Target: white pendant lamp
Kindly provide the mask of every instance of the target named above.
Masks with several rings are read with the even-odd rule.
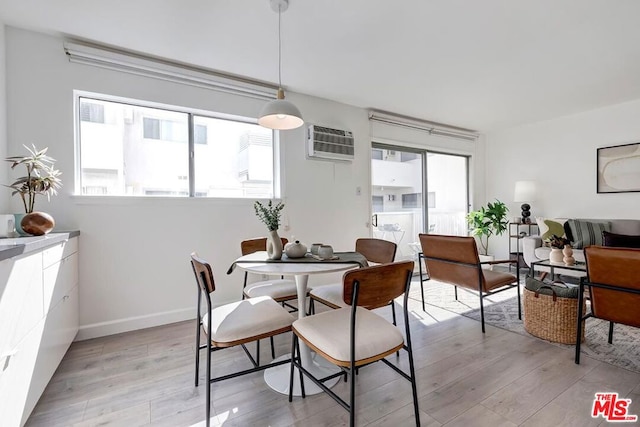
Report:
[[[288,0],[270,0],[271,8],[278,13],[278,78],[279,88],[276,100],[271,101],[264,106],[261,111],[258,120],[258,124],[269,129],[284,130],[294,129],[302,126],[304,122],[301,114],[298,108],[292,103],[284,99],[284,92],[281,81],[281,13],[287,10],[289,4]]]

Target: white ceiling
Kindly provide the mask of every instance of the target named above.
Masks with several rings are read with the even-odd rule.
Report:
[[[633,100],[640,99],[640,0],[402,0],[290,0],[290,8],[282,16],[282,78],[285,89],[368,108],[373,108],[486,132],[519,124],[543,120]],[[271,10],[268,0],[117,0],[103,1],[51,0],[0,0],[0,21],[23,28],[81,38],[264,81],[277,82],[277,14]]]

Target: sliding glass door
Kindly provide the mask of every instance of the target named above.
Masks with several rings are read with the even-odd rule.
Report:
[[[392,241],[398,244],[396,260],[415,259],[420,249],[418,234],[425,232],[442,234],[467,235],[464,215],[468,210],[468,158],[464,156],[436,153],[418,149],[374,143],[371,152],[372,214],[372,233],[374,237]]]
[[[465,218],[469,208],[468,173],[468,157],[457,155],[427,152],[427,204],[428,232],[438,234],[467,236],[468,227]]]

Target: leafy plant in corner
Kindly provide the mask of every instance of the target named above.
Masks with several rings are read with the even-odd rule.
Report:
[[[6,187],[13,188],[12,195],[19,194],[22,200],[26,214],[34,212],[35,197],[39,194],[46,195],[49,201],[52,194],[56,195],[58,190],[62,185],[60,177],[61,172],[54,168],[55,159],[47,155],[47,147],[39,151],[33,144],[31,149],[25,145],[25,147],[29,154],[26,156],[16,156],[8,157],[4,160],[12,163],[11,170],[20,165],[24,165],[28,174],[19,178],[14,182]]]
[[[482,207],[478,210],[469,212],[465,217],[470,227],[470,231],[472,235],[478,237],[482,249],[481,254],[488,255],[489,243],[489,238],[493,235],[497,236],[502,234],[506,231],[508,226],[507,215],[508,209],[503,202],[497,200],[493,203],[488,203],[486,207]]]
[[[255,212],[258,217],[267,227],[269,231],[275,231],[279,229],[281,211],[282,211],[285,206],[281,201],[274,205],[270,199],[266,206],[261,203],[262,202],[256,201],[254,205]]]

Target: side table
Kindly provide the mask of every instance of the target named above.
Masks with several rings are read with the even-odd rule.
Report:
[[[530,277],[535,277],[535,267],[545,267],[549,268],[549,272],[553,280],[555,269],[564,270],[568,270],[574,272],[578,272],[570,275],[580,277],[587,276],[586,263],[577,263],[573,265],[566,265],[561,262],[552,262],[548,260],[544,260],[533,262],[530,267]],[[557,274],[563,274],[561,272]]]
[[[508,224],[509,238],[509,259],[518,260],[517,264],[518,268],[526,268],[528,267],[524,260],[524,258],[521,250],[520,241],[523,237],[540,234],[537,223],[510,223]],[[509,265],[509,270],[511,270],[512,265]]]

